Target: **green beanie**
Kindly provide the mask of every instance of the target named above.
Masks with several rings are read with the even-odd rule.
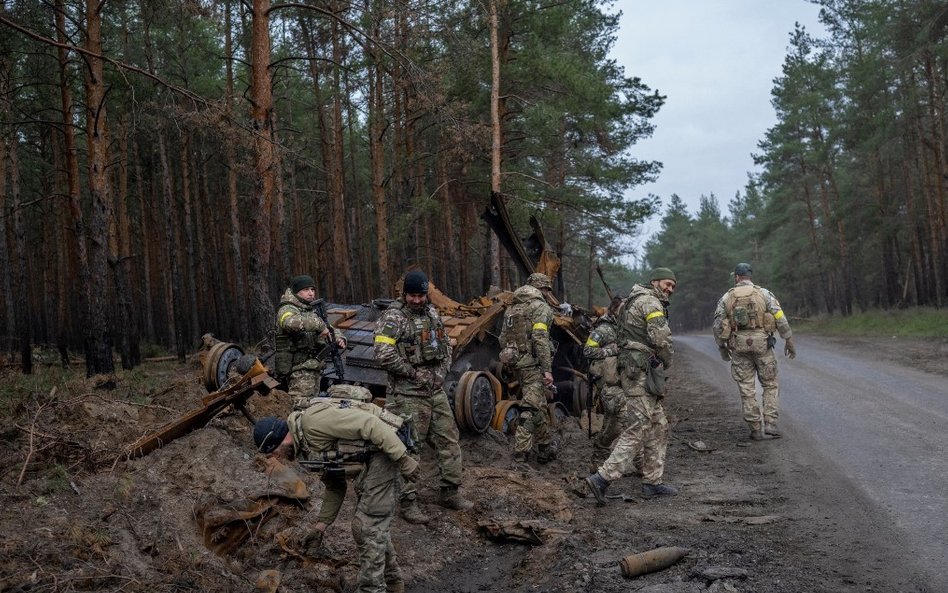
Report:
[[[650,281],[663,280],[672,280],[676,282],[678,281],[674,273],[671,269],[664,267],[659,267],[654,269],[653,269],[649,277]]]

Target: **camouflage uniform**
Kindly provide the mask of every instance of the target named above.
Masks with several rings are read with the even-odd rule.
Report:
[[[601,403],[604,418],[602,428],[593,439],[593,449],[592,460],[596,467],[609,456],[612,444],[628,425],[628,411],[627,398],[622,389],[618,367],[618,327],[616,319],[612,315],[606,314],[597,320],[584,346],[583,354],[590,361],[589,368],[590,373],[600,378],[595,385],[596,395]]]
[[[377,322],[374,340],[376,361],[388,372],[389,382],[386,394],[386,409],[401,416],[412,418],[419,446],[426,442],[435,449],[440,469],[442,492],[449,489],[457,490],[461,482],[462,466],[458,428],[447,396],[442,387],[452,363],[450,342],[439,314],[434,306],[426,304],[423,311],[415,312],[400,298],[387,308]],[[412,501],[417,497],[415,485],[410,483],[402,494],[403,500]]]
[[[527,284],[517,289],[513,294],[513,303],[505,312],[499,341],[503,348],[501,353],[504,364],[512,368],[520,385],[520,405],[522,410],[515,436],[514,454],[524,458],[532,449],[534,442],[538,445],[540,461],[545,460],[551,454],[548,450],[551,440],[548,423],[546,388],[543,381],[545,373],[551,373],[553,350],[548,328],[553,324],[553,312],[540,290],[533,285]]]
[[[296,458],[304,460],[319,460],[326,453],[346,454],[369,449],[366,461],[356,464],[347,464],[347,474],[352,468],[359,472],[354,483],[358,498],[351,526],[354,540],[359,550],[360,562],[357,591],[361,593],[381,593],[386,591],[386,582],[391,587],[402,584],[397,559],[390,535],[390,528],[397,500],[398,470],[407,454],[405,446],[396,434],[394,423],[399,424],[401,420],[370,403],[333,397],[329,398],[314,398],[312,405],[305,410],[292,412],[286,421],[292,434]],[[343,500],[331,500],[329,491],[322,505],[335,506],[336,513]],[[345,497],[345,481],[343,477],[341,493]]]
[[[728,350],[730,354],[732,378],[737,382],[742,402],[743,417],[752,431],[759,430],[762,416],[765,424],[776,425],[778,417],[779,395],[776,358],[768,340],[776,330],[784,340],[792,338],[792,331],[778,301],[771,292],[764,288],[754,285],[751,280],[742,280],[721,297],[716,307],[713,325],[713,333],[719,348]],[[734,318],[733,308],[736,298],[742,294],[759,302],[761,319],[748,320],[747,328],[739,328]],[[759,380],[762,387],[762,410],[757,401],[755,378]]]
[[[321,357],[328,345],[329,337],[320,335],[327,329],[326,323],[317,315],[312,305],[300,299],[288,288],[283,295],[276,316],[276,365],[277,374],[289,373],[285,375],[288,385],[288,392],[294,404],[294,409],[303,410],[308,406],[310,398],[317,396],[322,372],[327,362]]]
[[[667,320],[667,304],[661,291],[652,286],[635,285],[618,313],[619,328],[618,333],[620,378],[623,390],[628,399],[628,426],[619,437],[609,457],[598,470],[598,474],[608,482],[636,471],[636,457],[641,456],[643,486],[662,484],[668,436],[668,426],[662,403],[664,395],[649,394],[646,385],[649,364],[659,364],[667,369],[673,355],[671,335]]]

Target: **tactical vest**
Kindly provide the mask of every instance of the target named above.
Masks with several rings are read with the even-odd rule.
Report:
[[[766,301],[759,286],[754,285],[740,285],[730,289],[725,298],[725,310],[728,322],[725,326],[727,335],[722,335],[722,339],[727,339],[731,332],[759,330],[771,333],[776,330],[776,322],[774,316],[768,311]]]
[[[438,364],[448,356],[449,343],[443,324],[432,316],[426,306],[425,315],[416,315],[404,313],[408,322],[408,335],[398,340],[396,348],[401,356],[413,366]],[[389,308],[403,309],[405,305],[400,301],[395,301]]]
[[[618,322],[618,343],[621,345],[628,341],[637,342],[649,348],[650,339],[647,328],[647,321],[640,326],[631,326],[624,322],[628,309],[639,299],[649,295],[646,293],[641,293],[632,298],[628,298],[624,299],[619,308],[616,315]],[[667,319],[668,313],[667,308],[663,303],[663,314]]]
[[[634,379],[647,368],[649,359],[654,353],[650,344],[651,340],[647,328],[647,321],[643,320],[642,326],[630,326],[625,320],[629,308],[642,297],[649,296],[649,293],[640,293],[635,296],[624,299],[615,315],[618,322],[618,332],[617,341],[620,346],[620,352],[618,358],[618,372]],[[663,305],[663,314],[667,317],[667,307]]]
[[[276,329],[274,363],[274,375],[279,378],[284,378],[290,375],[294,367],[310,359],[321,359],[328,347],[324,339],[316,332],[303,331],[299,332],[287,332],[278,325]],[[281,302],[278,308],[289,305],[299,310],[299,308],[295,303]]]

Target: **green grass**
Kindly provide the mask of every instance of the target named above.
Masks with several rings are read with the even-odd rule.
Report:
[[[893,336],[916,337],[948,337],[948,309],[939,309],[924,307],[888,311],[874,310],[854,314],[847,317],[835,315],[804,320],[795,320],[791,322],[794,331],[803,333],[834,334],[856,336]]]

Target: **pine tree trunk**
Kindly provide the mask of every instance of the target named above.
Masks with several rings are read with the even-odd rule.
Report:
[[[254,131],[254,189],[252,210],[254,218],[253,239],[254,248],[251,252],[249,266],[250,317],[251,339],[255,341],[263,337],[272,329],[273,305],[269,295],[268,274],[270,263],[270,220],[275,184],[276,168],[273,143],[273,106],[270,71],[269,0],[253,0],[253,13],[251,49],[251,114]]]
[[[188,314],[186,323],[188,343],[197,345],[200,337],[198,305],[196,284],[198,280],[196,269],[194,219],[194,212],[192,192],[191,153],[191,138],[189,133],[183,132],[181,139],[180,166],[181,174],[181,195],[183,211],[179,226],[183,234],[187,275],[187,308]]]
[[[27,283],[27,274],[30,268],[27,261],[26,248],[26,232],[21,191],[18,151],[17,129],[14,127],[13,133],[8,136],[6,153],[9,163],[9,174],[12,222],[12,245],[11,254],[13,258],[13,294],[20,295],[20,303],[15,308],[15,333],[21,360],[21,369],[23,374],[32,374],[31,331],[29,318],[31,309],[30,300],[31,292]],[[0,178],[0,184],[5,183],[4,179]]]
[[[501,175],[502,157],[501,153],[503,144],[502,135],[502,122],[500,90],[501,82],[501,51],[499,43],[499,17],[500,5],[503,0],[489,0],[489,20],[491,51],[491,70],[492,76],[491,99],[491,193],[500,194],[502,190]],[[488,229],[487,233],[489,249],[488,261],[489,271],[489,285],[502,286],[500,270],[500,246],[498,237]],[[484,286],[485,293],[489,290],[489,286]]]
[[[332,146],[331,193],[333,220],[333,252],[336,289],[332,296],[335,300],[343,302],[352,302],[353,298],[352,275],[349,263],[351,254],[346,223],[346,197],[344,191],[344,145],[343,134],[341,69],[345,58],[340,29],[336,20],[332,21],[332,44],[333,70]],[[338,2],[333,2],[334,12],[338,13]]]
[[[236,308],[236,338],[239,343],[249,339],[249,321],[247,305],[247,294],[244,278],[244,267],[241,249],[241,232],[239,218],[240,209],[238,189],[238,177],[236,148],[234,142],[227,142],[225,153],[227,172],[227,186],[229,213],[230,260],[231,284],[235,292],[233,300]],[[233,118],[234,88],[233,55],[231,4],[228,0],[225,9],[226,100],[226,110],[229,116]]]
[[[164,213],[164,244],[167,251],[169,260],[166,296],[166,304],[168,321],[173,329],[173,346],[179,362],[184,363],[186,359],[186,335],[182,311],[184,298],[180,272],[178,243],[176,239],[172,175],[169,162],[165,136],[163,130],[158,130],[157,135],[159,156],[162,178],[162,209]]]
[[[380,60],[378,48],[374,48],[371,55],[373,61],[369,76],[370,87],[369,92],[369,148],[371,164],[372,191],[375,219],[376,251],[378,282],[383,294],[387,294],[392,284],[391,272],[389,260],[388,225],[388,214],[384,183],[384,170],[385,166],[384,149],[385,117],[383,67]],[[380,33],[380,27],[377,23],[374,33],[377,39]]]
[[[103,59],[87,56],[85,73],[88,180],[91,202],[89,225],[89,283],[81,289],[88,295],[89,313],[84,323],[87,327],[86,342],[86,372],[88,377],[101,374],[110,376],[102,386],[114,388],[114,362],[112,356],[112,339],[109,331],[108,274],[108,220],[112,216],[107,169],[109,161],[105,95],[104,64]],[[102,54],[101,23],[100,11],[104,5],[98,0],[86,0],[86,48],[93,56]]]

